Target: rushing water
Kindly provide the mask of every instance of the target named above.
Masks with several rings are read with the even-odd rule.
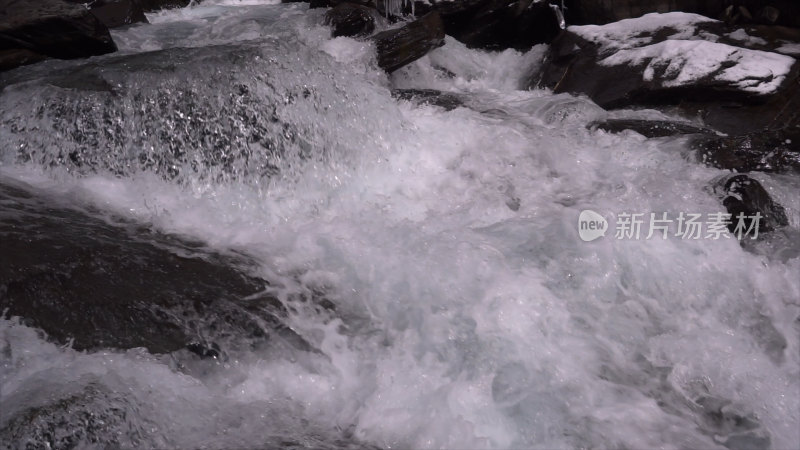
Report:
[[[81,351],[57,345],[11,316],[0,320],[0,440],[10,447],[72,433],[77,444],[193,448],[289,447],[492,448],[798,448],[800,444],[800,263],[796,233],[800,223],[800,185],[795,176],[756,175],[789,213],[790,227],[745,250],[733,239],[618,240],[612,234],[590,243],[579,240],[576,219],[584,208],[610,214],[625,212],[714,213],[723,209],[708,185],[723,172],[696,163],[684,139],[648,140],[634,133],[612,134],[585,129],[588,122],[610,115],[586,99],[521,89],[546,51],[488,53],[469,49],[449,38],[445,46],[389,77],[377,68],[370,45],[346,38],[329,39],[320,10],[256,1],[206,1],[200,6],[150,16],[152,22],[113,33],[122,52],[85,61],[50,61],[6,74],[0,101],[0,181],[37,192],[63,207],[87,208],[100,217],[119,217],[204,242],[213,249],[245,253],[290,312],[286,324],[316,349],[280,348],[234,350],[220,360],[149,354],[145,349]],[[465,104],[451,111],[392,98],[395,88],[441,89],[455,93]],[[319,292],[336,305],[335,313],[293,303],[297,293]],[[614,117],[663,118],[656,111],[620,111]]]

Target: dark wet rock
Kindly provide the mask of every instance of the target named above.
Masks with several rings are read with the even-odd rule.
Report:
[[[144,14],[144,10],[141,3],[135,0],[99,0],[91,5],[91,12],[104,24],[109,28],[113,28],[138,23],[146,23],[148,22]]]
[[[108,28],[115,28],[136,23],[146,23],[148,22],[144,14],[143,2],[140,0],[65,0],[71,3],[79,4],[88,6],[93,14]]]
[[[711,130],[686,123],[675,122],[660,120],[617,119],[606,119],[606,120],[591,122],[587,127],[591,129],[598,129],[613,133],[618,133],[627,130],[631,130],[649,138],[654,138],[678,135],[693,134],[714,134]]]
[[[791,131],[783,130],[774,131],[766,130],[739,136],[723,137],[718,136],[714,137],[709,136],[698,138],[692,145],[698,150],[698,158],[704,163],[714,167],[741,172],[757,171],[782,173],[787,172],[800,173],[800,129],[795,129]]]
[[[324,23],[332,27],[332,37],[346,36],[350,37],[365,36],[371,34],[375,29],[378,12],[373,8],[353,3],[342,3],[327,11],[324,19]]]
[[[341,4],[349,3],[356,4],[367,7],[377,8],[376,2],[373,0],[311,0],[309,5],[310,9],[328,7],[335,7]],[[282,0],[283,3],[292,2],[290,1]]]
[[[75,349],[146,347],[151,353],[171,352],[188,346],[199,353],[201,344],[208,348],[206,355],[218,345],[237,341],[256,344],[276,336],[302,349],[302,340],[286,328],[281,318],[284,313],[281,303],[265,293],[267,282],[246,274],[247,259],[238,255],[224,256],[205,249],[201,244],[157,233],[131,223],[111,223],[79,210],[60,206],[53,200],[34,195],[23,187],[0,184],[0,294],[0,311],[5,310],[8,315],[21,317],[26,324],[43,329],[50,337],[61,343],[71,342]]]
[[[137,0],[141,5],[142,9],[146,12],[151,12],[166,9],[182,8],[188,6],[192,0]]]
[[[117,50],[107,28],[85,7],[64,2],[60,0],[0,0],[0,50],[24,49],[37,54],[64,59],[74,59],[113,52]]]
[[[537,44],[551,42],[561,30],[561,12],[554,2],[543,2],[528,0],[519,1],[513,0],[483,0],[441,1],[434,0],[429,3],[415,2],[415,12],[419,15],[434,11],[441,15],[446,34],[451,36],[470,47],[497,50],[512,48],[520,50],[526,50]]]
[[[462,98],[458,95],[437,90],[429,89],[396,89],[392,91],[392,95],[397,98],[410,101],[422,105],[430,105],[437,106],[449,111],[464,105]]]
[[[8,70],[25,65],[35,63],[46,59],[47,57],[26,49],[9,49],[7,50],[0,50],[0,72]]]
[[[750,229],[753,222],[751,218],[760,215],[758,223],[758,234],[769,232],[788,225],[788,220],[785,210],[781,205],[774,201],[764,187],[756,180],[747,175],[737,174],[722,177],[713,183],[713,190],[722,200],[723,205],[731,216],[731,223],[727,226],[732,233],[737,234],[736,228],[739,223],[738,217],[742,216],[745,227],[742,231],[743,233]]]
[[[772,25],[772,24],[776,24],[781,16],[781,12],[777,8],[770,6],[764,6],[759,12],[757,18],[759,22]]]
[[[376,45],[379,67],[390,73],[422,57],[430,51],[444,45],[445,35],[442,22],[438,13],[432,12],[399,28],[387,30],[377,34],[372,38]]]
[[[769,448],[771,441],[769,434],[764,430],[755,414],[746,414],[738,410],[737,406],[729,400],[708,396],[704,396],[694,400],[699,410],[701,422],[700,427],[714,437],[715,442],[731,450],[740,450],[762,448]]]

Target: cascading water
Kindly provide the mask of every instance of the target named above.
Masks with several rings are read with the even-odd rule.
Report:
[[[796,241],[769,237],[746,251],[734,240],[618,240],[611,234],[590,244],[579,239],[576,224],[579,211],[714,213],[722,208],[707,186],[721,171],[696,164],[683,139],[646,139],[636,133],[610,134],[586,129],[587,122],[610,115],[584,98],[520,89],[545,51],[491,53],[468,49],[454,40],[390,77],[378,70],[370,44],[346,38],[328,39],[321,12],[275,2],[207,0],[196,7],[152,15],[151,24],[114,32],[122,52],[86,61],[50,61],[7,74],[0,98],[0,181],[102,220],[123,220],[204,242],[208,248],[245,255],[288,311],[285,324],[310,346],[222,346],[226,357],[202,359],[183,351],[159,356],[144,349],[84,351],[58,345],[12,316],[0,319],[0,441],[8,447],[45,442],[69,445],[174,448],[753,448],[794,449],[800,440],[800,260]],[[792,231],[800,226],[797,178],[764,175],[759,179],[788,211]],[[465,104],[450,110],[392,98],[392,88],[446,90]],[[656,111],[619,111],[617,117],[663,117]],[[314,294],[335,305],[334,310],[298,300]],[[210,335],[214,310],[197,325]]]

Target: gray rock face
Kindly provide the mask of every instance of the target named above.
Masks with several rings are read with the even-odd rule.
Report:
[[[353,3],[342,3],[327,11],[324,19],[324,23],[331,26],[333,37],[345,36],[350,37],[365,36],[371,34],[375,29],[376,20],[379,18],[377,9]]]
[[[85,57],[113,52],[117,49],[106,27],[85,7],[64,2],[60,0],[40,0],[36,1],[18,0],[0,0],[0,50],[21,49],[56,58],[69,59]]]

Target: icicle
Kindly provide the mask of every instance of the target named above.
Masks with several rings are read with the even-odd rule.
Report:
[[[413,14],[414,7],[413,0],[383,0],[385,14],[387,18],[392,15],[397,16],[401,16],[403,12],[403,8],[409,3],[411,4]]]
[[[562,9],[557,5],[549,4],[550,8],[552,9],[560,28],[562,30],[566,28],[566,23],[564,15]]]

